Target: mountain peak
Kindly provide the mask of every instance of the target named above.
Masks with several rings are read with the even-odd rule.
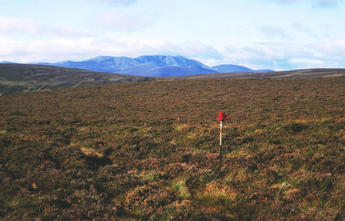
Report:
[[[88,60],[91,61],[95,61],[100,62],[114,59],[114,57],[110,56],[98,56],[96,57]]]
[[[229,64],[227,65],[220,65],[212,67],[212,69],[222,73],[231,72],[252,72],[253,70],[243,66],[237,65],[233,65]]]
[[[147,63],[151,63],[160,66],[167,66],[182,67],[199,66],[203,67],[206,65],[204,65],[198,61],[186,58],[182,56],[177,56],[157,55],[144,55],[146,56],[142,56],[135,59],[139,61],[140,62]]]

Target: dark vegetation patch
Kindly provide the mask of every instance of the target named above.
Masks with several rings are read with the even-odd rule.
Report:
[[[38,91],[55,89],[72,88],[90,86],[104,85],[127,82],[146,81],[150,81],[154,78],[105,73],[95,72],[86,70],[39,65],[19,64],[0,64],[0,94],[8,94]]]
[[[199,80],[132,83],[26,94],[0,96],[0,220],[189,220],[343,220],[345,216],[345,115],[345,78],[328,78],[324,79],[264,80]],[[222,176],[218,174],[218,124],[216,120],[219,109],[231,116],[224,129],[224,150]]]

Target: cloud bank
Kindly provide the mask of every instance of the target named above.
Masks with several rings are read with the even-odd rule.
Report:
[[[43,28],[43,24],[42,24],[31,19],[16,18],[6,17],[0,17],[0,33],[4,33],[9,34],[14,33],[21,34],[19,33],[34,34],[38,34]]]
[[[211,66],[221,64],[233,64],[244,65],[250,68],[257,69],[267,69],[282,70],[306,68],[324,68],[328,67],[337,68],[343,67],[343,62],[345,59],[345,39],[341,39],[336,41],[327,41],[304,45],[299,44],[266,42],[253,44],[248,46],[236,46],[230,45],[225,48],[216,48],[212,46],[198,42],[187,41],[178,43],[174,42],[170,42],[152,38],[140,39],[118,39],[106,38],[102,39],[91,37],[72,38],[60,37],[44,40],[34,40],[30,41],[20,40],[15,40],[4,37],[0,37],[0,58],[3,60],[26,63],[39,62],[55,62],[65,60],[83,60],[103,55],[114,56],[122,56],[135,57],[143,55],[165,54],[168,55],[180,55],[199,60],[204,63]]]

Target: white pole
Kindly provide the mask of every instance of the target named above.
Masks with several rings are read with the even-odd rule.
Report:
[[[220,121],[220,146],[222,146],[222,131],[223,125],[223,121]]]
[[[221,171],[222,165],[222,135],[223,121],[220,121],[220,139],[219,154],[219,161],[220,159],[219,164],[219,173],[221,177],[222,175]]]

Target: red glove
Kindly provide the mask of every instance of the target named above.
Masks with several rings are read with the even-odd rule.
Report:
[[[226,113],[219,112],[218,122],[219,121],[224,121],[230,118],[230,117],[225,114]]]

